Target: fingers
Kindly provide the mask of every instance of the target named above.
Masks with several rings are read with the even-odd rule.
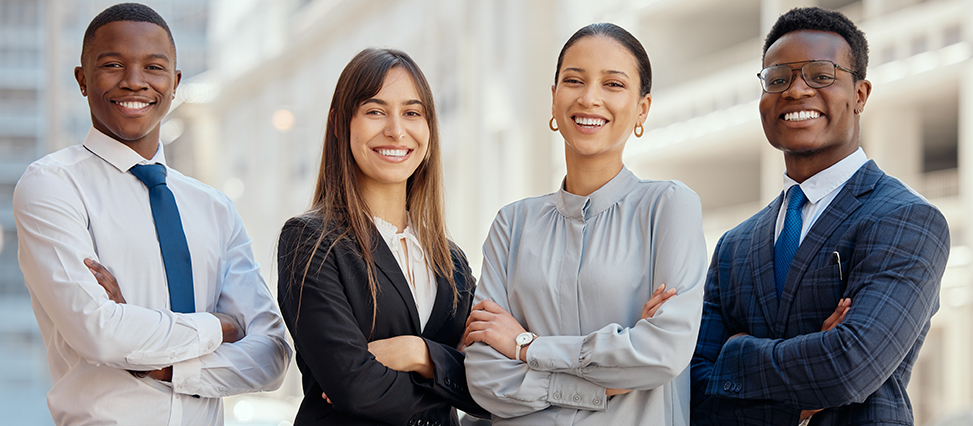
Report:
[[[832,329],[842,322],[846,315],[850,309],[851,302],[850,298],[844,298],[839,300],[839,302],[835,310],[824,322],[821,331],[827,331]]]
[[[116,303],[124,304],[126,302],[114,277],[103,265],[92,259],[89,258],[84,260],[85,264],[96,279],[99,285],[103,287],[108,295],[109,299]]]
[[[323,400],[324,398],[328,404],[332,404],[332,401],[327,397],[326,393],[322,392],[321,396],[322,396]]]
[[[647,319],[653,317],[658,310],[662,305],[664,303],[671,298],[676,295],[676,290],[672,289],[666,290],[666,285],[662,284],[654,291],[648,302],[644,305],[640,319]]]

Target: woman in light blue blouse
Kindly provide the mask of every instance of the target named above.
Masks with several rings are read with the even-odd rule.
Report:
[[[613,24],[592,24],[576,32],[561,49],[555,74],[551,128],[564,136],[567,173],[559,192],[519,201],[500,209],[485,243],[483,270],[465,335],[467,378],[473,399],[493,414],[494,425],[689,425],[689,366],[699,327],[706,259],[698,195],[679,182],[639,180],[622,162],[623,147],[632,133],[641,138],[650,103],[651,72],[648,58],[641,44],[629,32]]]

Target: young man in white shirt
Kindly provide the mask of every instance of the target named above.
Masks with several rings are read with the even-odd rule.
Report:
[[[48,395],[48,404],[57,425],[92,424],[195,425],[223,423],[222,396],[279,388],[291,355],[279,311],[254,259],[249,239],[230,199],[217,191],[166,166],[158,131],[182,76],[176,68],[175,45],[165,20],[145,5],[128,3],[112,6],[95,17],[85,33],[80,66],[74,70],[82,95],[87,97],[93,124],[84,144],[60,150],[32,163],[19,181],[13,198],[19,243],[19,261],[45,343],[54,384]],[[175,214],[157,217],[157,186],[167,193]],[[135,173],[141,167],[159,172],[165,184],[145,183]],[[181,241],[182,258],[172,255],[171,238]],[[162,226],[174,219],[178,229]]]

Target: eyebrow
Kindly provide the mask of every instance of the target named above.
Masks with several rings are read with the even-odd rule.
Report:
[[[97,56],[96,60],[100,60],[107,57],[113,57],[122,56],[122,54],[118,52],[104,52]],[[147,55],[150,58],[164,60],[169,62],[170,58],[165,54],[157,53]]]
[[[363,105],[371,103],[378,104],[383,106],[387,106],[389,104],[386,101],[378,98],[371,98],[364,101],[361,105]],[[403,105],[417,105],[424,106],[420,100],[416,99],[411,99],[404,102],[403,101]]]
[[[616,74],[624,76],[629,77],[625,72],[618,70],[606,70],[601,73],[612,75]],[[575,67],[566,67],[562,72],[574,71],[575,72],[583,73],[585,70],[581,68]]]

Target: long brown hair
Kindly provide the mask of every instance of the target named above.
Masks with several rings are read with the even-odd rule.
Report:
[[[424,108],[430,134],[425,158],[407,181],[406,208],[419,241],[426,255],[426,262],[436,274],[447,278],[452,291],[454,311],[458,300],[457,290],[453,275],[454,269],[444,217],[444,206],[442,168],[438,127],[431,89],[421,70],[407,54],[398,50],[368,48],[358,53],[343,70],[338,80],[329,112],[320,167],[310,209],[305,215],[320,218],[325,225],[305,268],[301,283],[302,288],[315,253],[326,239],[331,240],[326,257],[338,242],[356,239],[367,269],[367,283],[372,299],[372,332],[375,326],[378,290],[372,252],[382,240],[377,238],[369,207],[363,198],[358,176],[359,169],[350,147],[350,123],[362,103],[378,94],[390,69],[398,67],[410,74]]]

